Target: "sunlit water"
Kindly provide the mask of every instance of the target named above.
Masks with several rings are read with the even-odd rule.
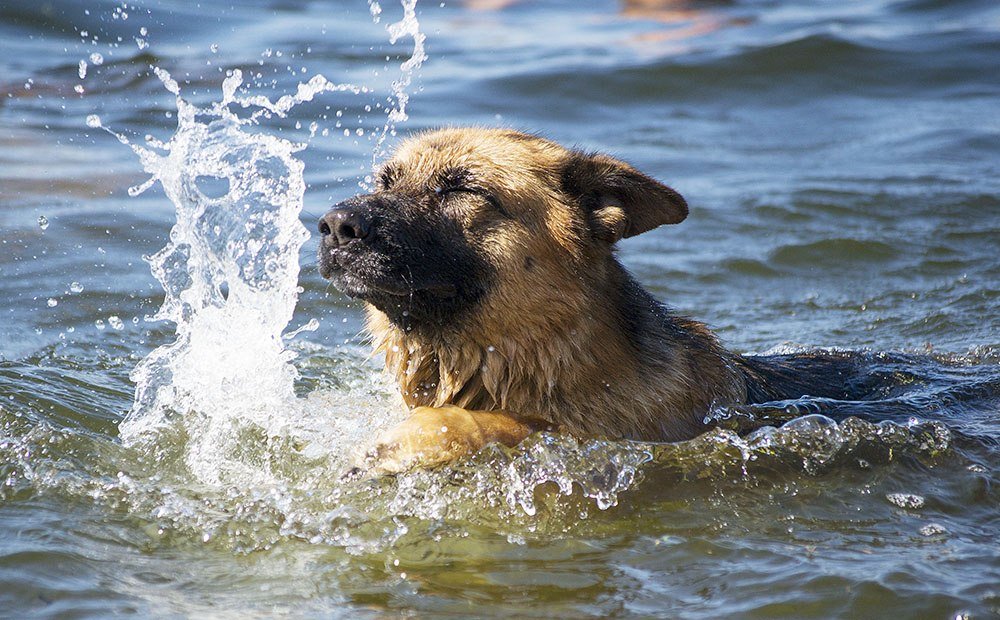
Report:
[[[691,5],[702,12],[649,12],[612,3],[516,3],[497,11],[476,2],[410,7],[357,3],[192,8],[188,2],[7,4],[0,8],[0,218],[0,313],[0,616],[138,613],[164,615],[425,615],[802,617],[1000,615],[1000,432],[1000,312],[997,86],[998,12],[990,3],[866,2],[844,8],[746,3]],[[356,192],[400,130],[468,123],[511,124],[573,144],[610,150],[679,188],[693,204],[689,222],[624,243],[622,258],[660,298],[708,322],[738,351],[789,350],[821,346],[922,354],[872,357],[883,387],[867,403],[810,399],[714,412],[721,428],[691,441],[664,445],[594,441],[539,434],[515,449],[491,447],[451,468],[381,480],[341,478],[352,451],[402,415],[398,399],[360,336],[360,309],[318,279],[306,231],[329,204]]]

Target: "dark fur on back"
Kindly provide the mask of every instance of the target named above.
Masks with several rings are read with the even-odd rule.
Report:
[[[853,352],[822,351],[779,355],[739,356],[738,361],[747,379],[747,399],[749,403],[762,403],[771,401],[792,399],[808,396],[841,400],[861,400],[871,393],[873,386],[864,379],[865,361],[861,355]]]

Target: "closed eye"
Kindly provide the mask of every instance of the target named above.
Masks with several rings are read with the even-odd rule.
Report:
[[[468,193],[478,195],[482,195],[486,192],[475,188],[464,186],[447,186],[443,187],[437,187],[434,191],[439,198],[454,193]]]
[[[487,201],[487,203],[502,215],[506,217],[510,217],[510,215],[503,206],[498,199],[487,191],[481,188],[457,185],[459,186],[448,186],[435,188],[435,194],[442,199],[450,194],[459,193],[465,193],[475,195],[480,197]]]

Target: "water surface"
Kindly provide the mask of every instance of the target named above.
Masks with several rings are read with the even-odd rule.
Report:
[[[131,434],[119,425],[134,405],[133,369],[156,348],[174,341],[174,324],[147,321],[164,303],[163,289],[143,259],[164,247],[178,214],[160,184],[133,198],[127,189],[150,178],[131,149],[87,121],[90,114],[135,144],[171,138],[177,127],[178,102],[151,68],[168,71],[187,100],[201,107],[220,100],[227,71],[240,68],[249,92],[277,100],[317,74],[362,89],[325,92],[245,131],[305,145],[302,223],[309,231],[328,206],[360,191],[380,150],[400,137],[383,132],[412,39],[390,44],[385,26],[401,18],[401,6],[385,0],[377,23],[363,0],[219,3],[10,1],[0,8],[0,608],[10,617],[131,613],[160,616],[395,615],[758,617],[992,617],[1000,614],[1000,180],[1000,8],[988,1],[691,2],[658,11],[627,2],[427,2],[416,7],[428,57],[404,90],[410,97],[397,134],[445,125],[503,125],[619,156],[683,192],[693,208],[687,221],[622,243],[620,257],[659,298],[712,326],[730,348],[743,352],[827,347],[910,354],[874,360],[889,386],[870,404],[801,400],[751,412],[779,423],[801,413],[812,416],[741,438],[724,428],[687,443],[657,446],[536,436],[515,450],[491,448],[453,468],[378,481],[340,481],[349,450],[400,416],[397,402],[361,337],[361,307],[330,288],[314,270],[315,238],[304,242],[292,330],[318,318],[319,328],[290,338],[295,396],[255,418],[258,385],[247,386],[246,419],[219,409],[164,412],[154,431]]]

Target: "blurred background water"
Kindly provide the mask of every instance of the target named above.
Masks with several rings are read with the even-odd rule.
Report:
[[[169,70],[186,98],[202,106],[219,99],[227,70],[241,69],[252,92],[277,99],[318,73],[365,90],[324,93],[254,130],[304,144],[304,225],[365,185],[412,40],[391,44],[385,27],[403,16],[399,4],[352,1],[139,2],[3,0],[0,11],[0,616],[64,615],[419,615],[817,617],[1000,615],[1000,171],[1000,6],[987,0],[705,1],[450,0],[416,5],[427,56],[409,87],[408,120],[397,125],[398,135],[442,125],[499,125],[534,131],[566,144],[611,152],[678,189],[692,205],[688,221],[622,243],[621,258],[656,295],[680,311],[706,321],[736,351],[818,346],[934,354],[940,363],[884,364],[898,386],[876,409],[800,402],[797,412],[842,413],[743,439],[720,431],[681,445],[655,446],[536,437],[517,450],[492,449],[451,470],[347,484],[337,478],[347,449],[396,415],[397,403],[361,339],[361,307],[327,286],[314,269],[315,238],[302,247],[301,293],[290,327],[320,323],[291,340],[304,410],[284,418],[294,433],[238,429],[241,452],[223,454],[222,462],[267,469],[268,482],[236,475],[209,483],[192,474],[190,417],[139,446],[120,441],[118,425],[133,403],[132,368],[155,347],[173,340],[173,325],[143,320],[160,306],[164,293],[143,258],[163,248],[176,214],[159,185],[134,198],[126,190],[148,178],[131,150],[86,121],[91,114],[132,141],[172,136],[178,106],[151,68]]]

